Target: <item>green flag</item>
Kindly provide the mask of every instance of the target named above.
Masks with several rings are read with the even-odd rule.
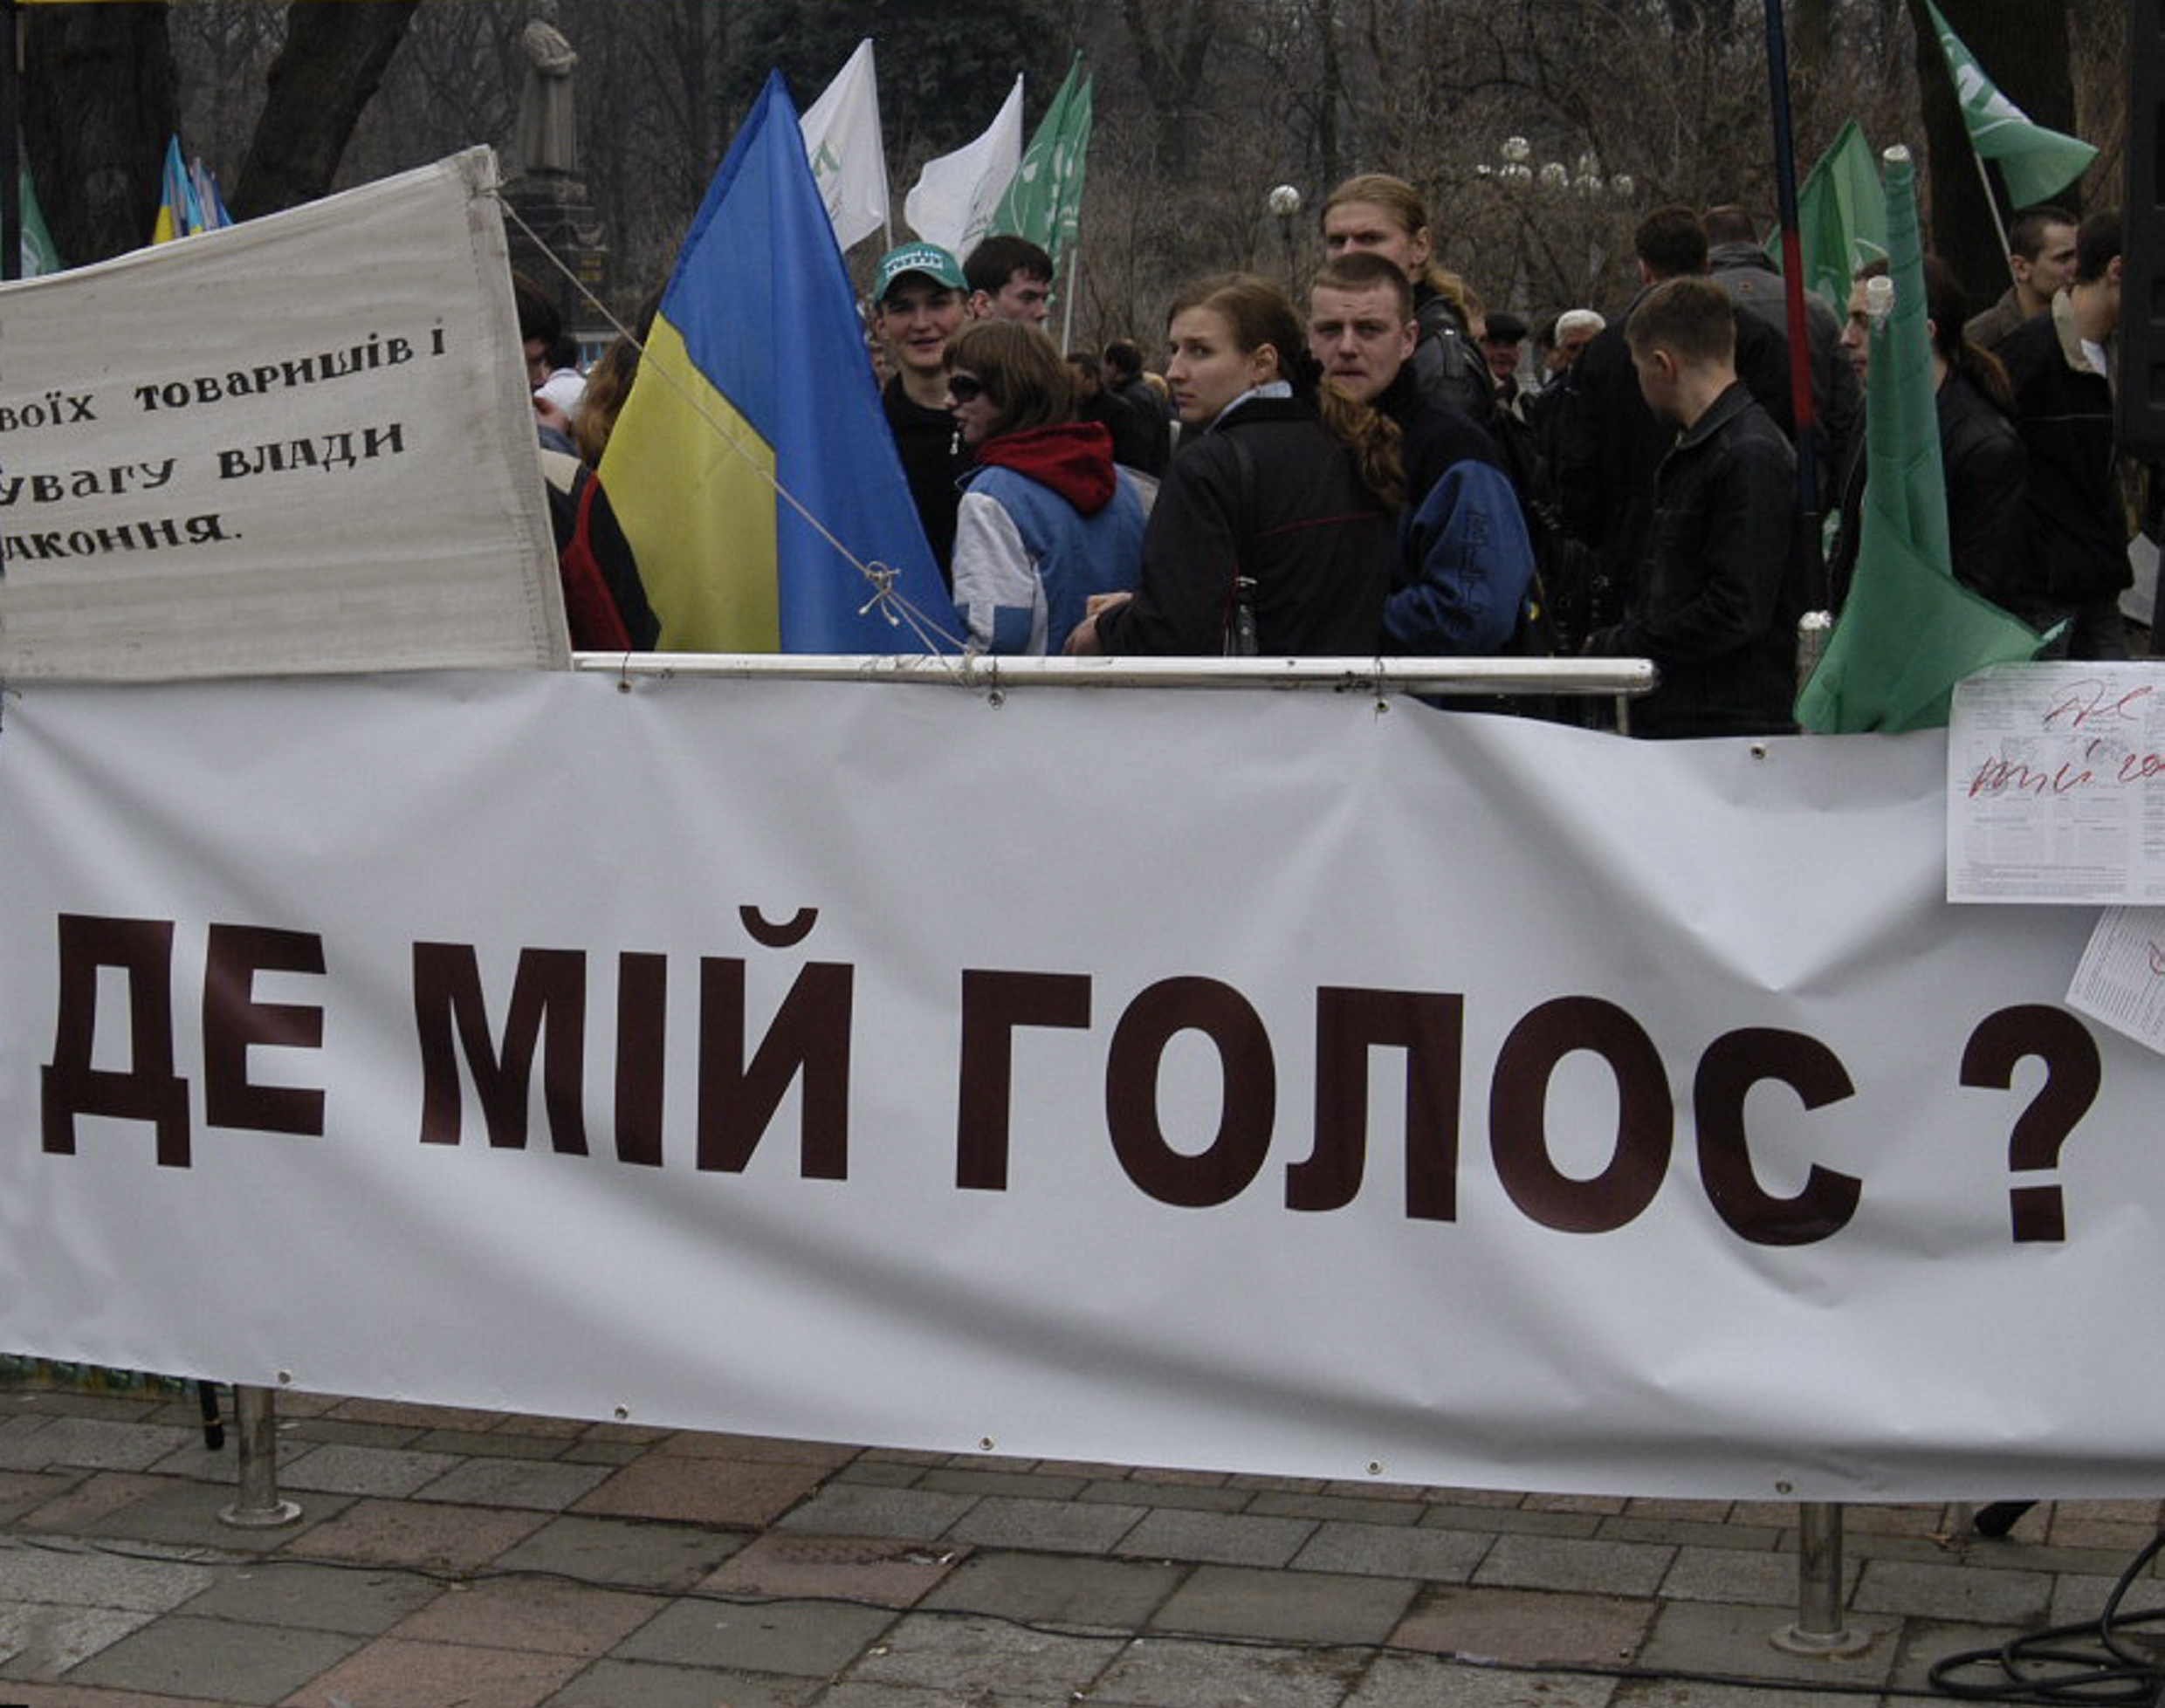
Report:
[[[1892,309],[1873,314],[1866,400],[1866,466],[1859,554],[1849,595],[1820,662],[1797,699],[1798,723],[1820,732],[1900,731],[1946,725],[1954,683],[1990,663],[2033,659],[2045,641],[2025,624],[1957,582],[1951,573],[1948,520],[1913,168],[1906,150],[1888,150],[1884,182]]]
[[[1083,189],[1085,163],[1092,122],[1092,86],[1078,53],[1024,154],[1018,169],[993,216],[990,230],[1022,236],[1047,249],[1056,264],[1076,238]]]
[[[1868,145],[1858,123],[1849,120],[1806,178],[1797,197],[1799,232],[1805,288],[1825,298],[1839,317],[1846,313],[1852,276],[1858,268],[1886,254],[1886,206]]]
[[[1928,0],[1928,7],[1949,70],[1972,147],[1981,158],[1997,161],[2009,194],[2017,209],[2045,201],[2079,177],[2095,158],[2099,150],[2078,139],[2036,125],[1990,81],[1935,6]]]
[[[29,279],[62,271],[62,265],[37,201],[30,170],[24,167],[19,175],[21,210],[21,277]]]

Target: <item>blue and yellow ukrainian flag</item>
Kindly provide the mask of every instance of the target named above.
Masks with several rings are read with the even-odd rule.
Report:
[[[894,570],[897,597],[948,628],[952,614],[885,422],[847,272],[807,156],[797,114],[776,72],[731,147],[691,230],[654,323],[638,377],[609,440],[601,475],[660,621],[663,650],[821,653],[924,652],[924,634],[867,607],[875,591],[849,557]],[[777,482],[848,549],[846,556],[775,492]]]
[[[193,182],[184,163],[178,136],[170,137],[162,179],[162,198],[151,240],[154,244],[163,244],[202,230],[201,212]]]

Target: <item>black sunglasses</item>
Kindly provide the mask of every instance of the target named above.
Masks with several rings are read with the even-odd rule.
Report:
[[[957,403],[969,403],[982,395],[985,388],[980,380],[966,374],[952,373],[947,379],[947,391]]]

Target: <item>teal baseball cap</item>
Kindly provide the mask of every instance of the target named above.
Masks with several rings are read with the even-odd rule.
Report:
[[[966,277],[958,260],[948,250],[930,243],[918,242],[892,248],[881,260],[876,271],[873,299],[876,304],[882,302],[895,283],[906,273],[923,273],[947,289],[966,290]]]

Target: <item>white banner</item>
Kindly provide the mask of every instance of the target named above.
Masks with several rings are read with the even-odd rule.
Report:
[[[1945,902],[1942,737],[1650,744],[1351,696],[1101,694],[540,675],[125,688],[27,686],[5,701],[0,756],[0,1347],[25,1353],[340,1392],[911,1446],[1457,1485],[1793,1499],[2109,1495],[2155,1491],[2165,1469],[2165,1388],[2147,1307],[2165,1283],[2163,1062],[2058,1005],[2093,919],[2079,909],[1963,909]]]
[[[275,216],[0,291],[0,679],[148,677],[563,664],[568,646],[512,304],[492,155],[480,150]]]
[[[1021,152],[1023,79],[1020,74],[988,129],[959,150],[926,161],[917,183],[905,196],[904,213],[911,230],[922,239],[940,245],[963,262],[988,230],[1001,199],[1019,167]]]
[[[862,40],[848,61],[801,120],[808,154],[840,247],[845,250],[890,223],[890,199],[878,104],[874,43],[869,37]]]

